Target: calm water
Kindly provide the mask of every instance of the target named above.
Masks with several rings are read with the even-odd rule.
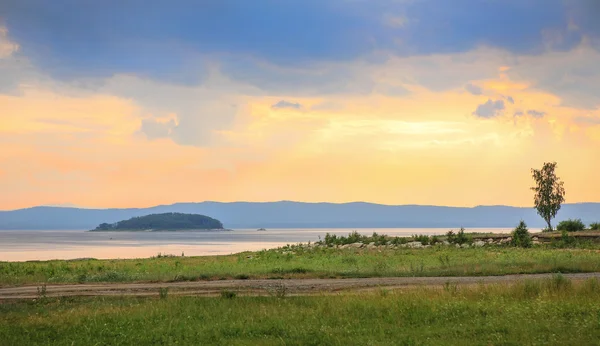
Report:
[[[328,233],[340,235],[346,235],[354,230],[367,235],[374,233],[401,236],[416,234],[445,234],[449,229],[402,228],[386,229],[371,228],[371,229],[271,229],[265,231],[249,230],[198,232],[90,232],[74,230],[64,231],[49,230],[31,231],[0,231],[0,261],[15,261],[82,258],[89,257],[101,259],[118,258],[142,258],[154,256],[158,253],[180,255],[183,251],[186,256],[230,254],[249,250],[250,251],[273,248],[285,245],[311,241],[317,241]],[[491,232],[498,233],[510,231],[509,229],[468,229],[467,232]]]

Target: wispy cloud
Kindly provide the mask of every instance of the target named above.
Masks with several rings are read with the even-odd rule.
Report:
[[[271,106],[272,109],[293,109],[298,110],[303,109],[303,107],[300,103],[287,101],[285,100],[281,100]]]
[[[527,114],[532,116],[536,118],[540,118],[546,115],[546,112],[534,110],[529,110],[528,109]]]

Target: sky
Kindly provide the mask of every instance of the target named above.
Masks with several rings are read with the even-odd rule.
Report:
[[[531,169],[556,160],[558,174],[565,183],[567,202],[600,202],[600,19],[600,2],[591,0],[220,0],[152,2],[137,0],[82,1],[78,0],[4,0],[0,2],[0,210],[8,210],[39,205],[62,205],[92,207],[142,207],[179,202],[220,201],[272,201],[339,202],[362,201],[389,204],[416,204],[462,206],[497,205],[532,206]]]

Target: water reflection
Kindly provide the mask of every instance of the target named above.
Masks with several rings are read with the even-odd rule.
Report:
[[[0,261],[13,261],[67,259],[90,257],[99,259],[120,258],[143,258],[155,256],[159,253],[166,254],[193,256],[206,255],[221,255],[272,248],[302,242],[317,241],[328,233],[339,235],[345,235],[354,230],[366,235],[376,233],[397,236],[408,236],[414,234],[445,234],[449,229],[429,228],[400,228],[372,229],[269,229],[265,231],[249,230],[194,232],[90,232],[74,230],[64,231],[49,230],[31,231],[0,231]],[[495,229],[472,229],[466,230],[473,232],[491,232],[498,233],[511,231],[508,229],[493,228]]]

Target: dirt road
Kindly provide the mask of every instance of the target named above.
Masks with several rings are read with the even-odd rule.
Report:
[[[168,288],[168,295],[175,295],[218,296],[223,290],[234,291],[241,295],[304,295],[333,293],[341,291],[347,291],[366,290],[380,287],[390,289],[395,289],[414,286],[426,286],[439,287],[449,282],[459,285],[477,284],[508,283],[526,279],[539,279],[550,278],[553,274],[525,274],[519,275],[468,277],[410,277],[376,278],[320,279],[257,280],[237,280],[155,283],[117,283],[97,284],[47,285],[44,293],[42,286],[28,286],[4,288],[0,288],[0,300],[21,299],[36,299],[44,294],[48,297],[73,296],[117,296],[121,295],[136,296],[157,296],[162,288]],[[578,274],[564,274],[564,276],[573,280],[581,280],[589,278],[600,278],[600,273],[582,273]]]

